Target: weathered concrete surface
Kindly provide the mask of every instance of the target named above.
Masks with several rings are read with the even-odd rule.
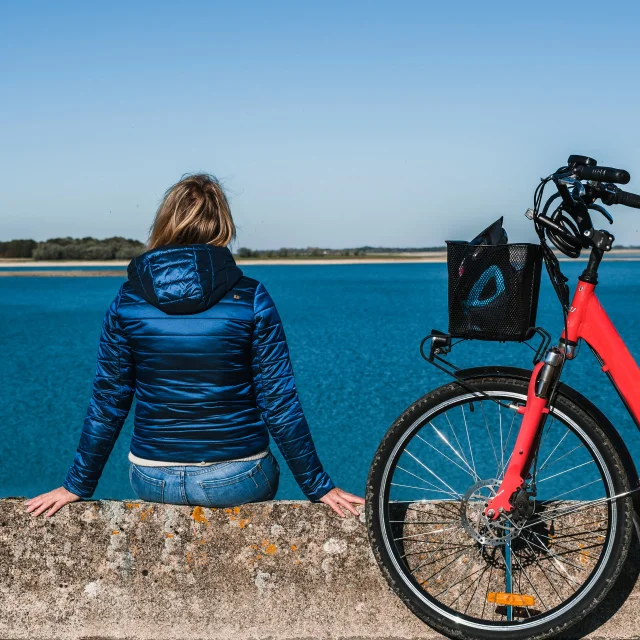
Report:
[[[74,504],[49,520],[27,516],[20,500],[0,500],[0,639],[79,639],[98,638],[131,639],[342,638],[441,638],[414,617],[387,588],[369,550],[364,523],[355,519],[338,519],[326,507],[303,502],[273,502],[221,510],[154,505],[137,502],[89,502]],[[640,621],[637,616],[638,592],[634,591],[620,610],[599,629],[598,625],[620,606],[614,596],[596,616],[581,627],[579,638],[640,638]]]

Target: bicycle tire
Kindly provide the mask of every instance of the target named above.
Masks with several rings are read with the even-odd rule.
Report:
[[[422,418],[435,416],[439,407],[450,406],[470,395],[468,390],[454,382],[432,391],[414,403],[396,420],[379,445],[369,472],[366,494],[366,515],[369,538],[374,555],[387,582],[410,610],[431,627],[452,638],[487,640],[501,638],[507,640],[540,639],[560,636],[570,627],[590,613],[604,598],[615,582],[626,560],[632,538],[633,518],[632,498],[628,496],[608,503],[614,528],[607,533],[607,554],[598,567],[597,576],[581,591],[574,595],[565,610],[560,608],[551,615],[534,618],[525,623],[493,624],[482,625],[469,623],[463,619],[455,620],[430,600],[429,594],[417,595],[415,586],[393,558],[394,552],[389,541],[390,524],[385,520],[384,493],[386,489],[384,477],[393,463],[392,456],[407,433]],[[559,395],[552,409],[553,415],[564,416],[584,434],[585,441],[597,451],[609,474],[613,496],[629,490],[629,480],[623,464],[614,446],[605,432],[588,412],[566,396]],[[500,397],[505,395],[524,404],[527,393],[527,381],[506,376],[488,376],[474,380],[474,386],[484,392]]]

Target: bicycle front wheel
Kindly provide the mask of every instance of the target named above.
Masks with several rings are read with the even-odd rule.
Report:
[[[455,382],[433,391],[408,408],[386,434],[375,455],[367,484],[367,520],[373,552],[391,587],[420,618],[443,633],[458,638],[503,639],[543,638],[557,636],[592,610],[605,596],[620,572],[630,547],[632,530],[632,502],[629,496],[614,498],[630,490],[622,462],[607,435],[587,411],[560,394],[545,423],[531,476],[515,498],[516,510],[491,522],[484,517],[485,506],[498,490],[517,436],[521,417],[513,407],[526,404],[527,381],[505,377],[488,377],[473,381],[488,397],[467,391]]]

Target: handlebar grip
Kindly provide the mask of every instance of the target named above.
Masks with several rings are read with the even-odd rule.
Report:
[[[626,171],[608,167],[582,165],[576,168],[576,174],[580,179],[589,180],[600,182],[609,182],[621,184],[627,184],[630,180],[630,174]]]
[[[620,204],[626,206],[640,209],[640,195],[638,195],[618,189],[616,189],[615,204]]]

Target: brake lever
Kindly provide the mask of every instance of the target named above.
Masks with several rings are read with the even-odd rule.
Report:
[[[613,218],[611,214],[603,207],[600,205],[594,204],[588,205],[588,209],[592,209],[597,211],[603,215],[609,222],[611,224],[613,224]]]

